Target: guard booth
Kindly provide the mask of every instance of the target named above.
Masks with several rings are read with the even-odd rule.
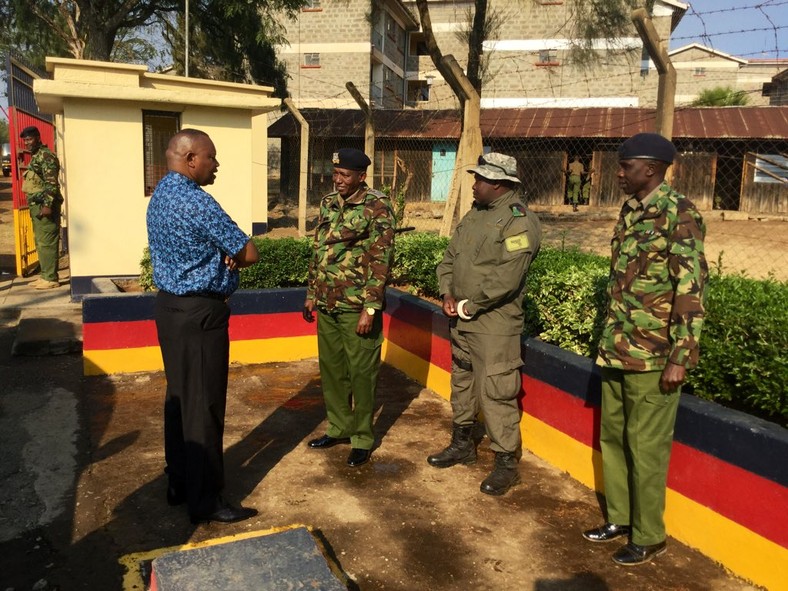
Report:
[[[26,127],[32,125],[39,129],[42,143],[48,146],[56,154],[55,133],[51,115],[40,113],[33,92],[33,80],[45,77],[15,58],[9,55],[7,59],[7,88],[9,107],[9,138],[11,149],[11,169],[16,269],[17,276],[26,276],[35,271],[38,266],[38,255],[36,251],[31,219],[25,196],[21,189],[22,183],[22,174],[30,161],[31,155],[23,151],[23,145],[18,133]],[[67,239],[65,235],[61,241],[61,248],[67,251]],[[66,220],[64,202],[62,219]]]

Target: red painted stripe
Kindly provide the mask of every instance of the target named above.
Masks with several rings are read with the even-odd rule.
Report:
[[[433,333],[432,315],[425,315],[421,318],[428,324],[420,326],[401,318],[391,316],[387,314],[384,318],[384,334],[389,341],[422,359],[448,372],[451,372],[451,346],[448,340]]]
[[[788,489],[779,484],[678,442],[673,443],[668,482],[670,488],[784,547],[788,547]]]
[[[316,323],[308,323],[303,320],[302,312],[294,312],[267,314],[240,314],[231,316],[229,331],[231,341],[249,340],[316,335]]]
[[[158,346],[157,332],[154,320],[84,323],[83,328],[83,350],[106,350]],[[234,341],[297,336],[316,335],[316,324],[303,321],[300,313],[281,313],[279,314],[242,314],[231,316],[229,330],[230,340]]]
[[[83,350],[106,350],[135,348],[151,346],[158,346],[158,342],[155,323],[153,320],[89,323],[83,324]]]
[[[599,433],[600,407],[591,406],[582,399],[568,394],[557,388],[523,374],[523,385],[524,395],[520,403],[524,411],[585,445],[599,449],[598,441]]]

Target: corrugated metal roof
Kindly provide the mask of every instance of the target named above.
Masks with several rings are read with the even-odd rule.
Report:
[[[639,132],[653,131],[655,122],[655,109],[635,108],[523,108],[519,109],[485,109],[481,111],[480,125],[483,138],[624,138]],[[761,107],[715,107],[678,109],[675,114],[674,138],[713,139],[745,139],[749,138],[788,139],[788,106],[765,106]],[[373,120],[377,138],[416,137],[425,139],[458,138],[460,134],[460,113],[455,110],[373,110]],[[364,115],[359,109],[303,109],[301,113],[310,125],[310,134],[314,137],[364,137]],[[289,113],[269,127],[269,137],[288,137],[297,134],[295,119]]]

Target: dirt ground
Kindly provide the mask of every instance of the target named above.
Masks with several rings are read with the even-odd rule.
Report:
[[[449,403],[385,364],[380,381],[376,427],[378,442],[370,463],[356,470],[346,466],[347,445],[323,451],[309,450],[304,443],[325,431],[325,418],[316,361],[231,367],[225,442],[228,499],[258,508],[260,515],[240,524],[191,526],[183,509],[166,506],[161,409],[166,384],[160,372],[113,377],[83,378],[80,356],[12,357],[10,353],[19,311],[2,309],[0,316],[0,554],[0,590],[121,590],[123,570],[117,561],[124,555],[239,533],[295,524],[311,525],[353,590],[420,591],[424,590],[545,591],[733,591],[754,589],[693,549],[670,539],[668,553],[653,563],[632,570],[615,566],[609,559],[618,544],[594,545],[581,540],[580,530],[600,523],[600,503],[595,493],[526,451],[520,466],[523,483],[499,499],[479,493],[479,484],[491,468],[493,456],[485,439],[477,465],[440,470],[429,467],[424,458],[447,443],[452,417]],[[1,200],[2,269],[7,271],[7,200]]]

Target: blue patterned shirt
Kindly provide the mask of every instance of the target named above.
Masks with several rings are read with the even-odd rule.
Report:
[[[219,293],[228,296],[237,289],[239,282],[238,270],[230,271],[224,262],[225,255],[234,256],[243,249],[249,238],[226,213],[211,195],[204,191],[198,184],[179,173],[170,171],[158,184],[148,205],[147,214],[147,228],[155,285],[161,290],[178,295],[203,292]]]

